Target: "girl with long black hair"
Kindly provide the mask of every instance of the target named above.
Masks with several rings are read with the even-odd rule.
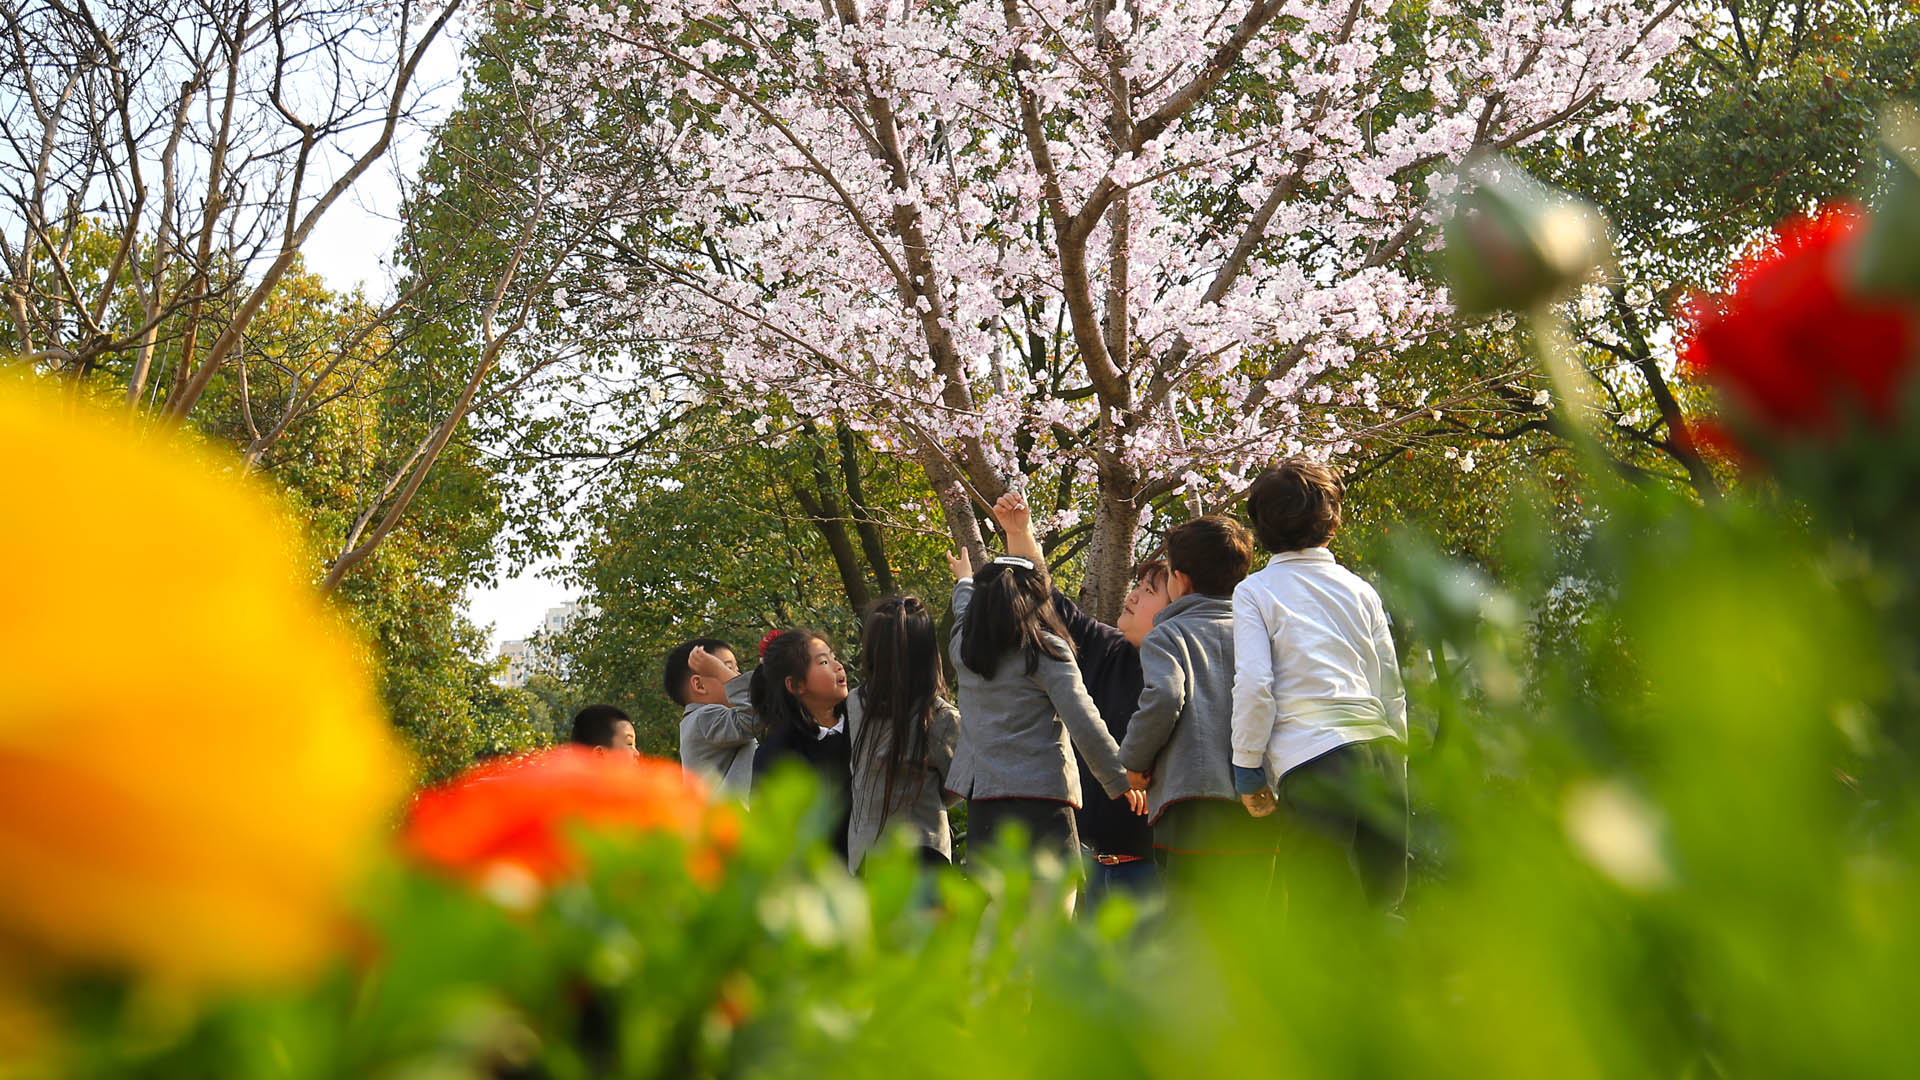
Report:
[[[889,829],[905,830],[919,846],[925,863],[944,866],[952,861],[945,787],[959,736],[960,714],[947,700],[934,615],[917,596],[895,596],[880,600],[871,607],[863,623],[860,686],[847,697],[847,717],[853,740],[852,809],[849,831],[849,868],[857,871],[868,849]]]
[[[949,557],[957,580],[953,599],[954,627],[950,649],[958,674],[962,734],[947,786],[968,801],[968,850],[989,848],[1007,825],[1017,822],[1030,834],[1035,850],[1052,849],[1077,866],[1079,857],[1076,811],[1081,801],[1079,771],[1069,747],[1069,739],[1109,797],[1127,798],[1137,813],[1144,810],[1144,799],[1130,793],[1116,742],[1099,716],[1082,681],[1072,647],[1052,603],[1052,587],[1044,567],[1018,555],[994,558],[975,575],[965,553]]]
[[[836,814],[830,835],[837,852],[845,856],[850,805],[851,741],[848,732],[846,702],[848,691],[846,672],[827,640],[813,631],[794,629],[767,636],[762,643],[760,664],[751,677],[749,701],[768,733],[753,758],[753,781],[756,789],[765,775],[786,760],[804,762],[818,776],[822,794]]]

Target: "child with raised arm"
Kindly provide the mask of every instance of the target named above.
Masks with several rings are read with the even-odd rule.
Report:
[[[1396,905],[1404,888],[1407,855],[1406,700],[1384,609],[1373,587],[1337,563],[1326,546],[1340,525],[1343,487],[1336,473],[1323,464],[1295,457],[1265,472],[1249,487],[1245,506],[1260,544],[1274,554],[1268,565],[1242,582],[1233,594],[1236,658],[1232,735],[1235,787],[1254,815],[1281,813],[1280,827],[1290,855],[1318,847],[1351,865],[1369,902],[1382,906]]]
[[[1113,739],[1124,741],[1142,689],[1140,645],[1152,627],[1155,616],[1168,604],[1166,562],[1156,558],[1143,561],[1134,571],[1134,580],[1116,624],[1105,624],[1082,611],[1056,587],[1052,593],[1053,605],[1071,643],[1084,685]],[[1153,830],[1146,818],[1134,812],[1127,798],[1106,798],[1083,755],[1075,754],[1084,798],[1076,822],[1082,843],[1093,852],[1086,898],[1091,906],[1115,890],[1145,891],[1157,883]],[[1022,493],[1008,492],[996,502],[992,512],[1007,536],[1007,553],[1046,566],[1042,549],[1032,530],[1030,510]]]
[[[1144,796],[1130,796],[1116,742],[1102,724],[1082,682],[1069,644],[1052,606],[1050,582],[1044,570],[1022,556],[1003,556],[992,560],[975,575],[965,553],[949,557],[956,579],[950,652],[957,668],[962,729],[947,787],[968,802],[969,851],[988,849],[1008,826],[1018,822],[1031,837],[1035,850],[1052,850],[1077,867],[1079,850],[1075,812],[1081,801],[1079,777],[1068,743],[1078,748],[1109,797],[1129,797],[1137,811],[1144,811]]]
[[[750,790],[753,760],[762,726],[748,702],[749,676],[741,674],[730,645],[715,638],[696,638],[678,645],[666,658],[663,684],[670,697],[684,708],[678,736],[681,762],[686,770],[718,783],[727,794],[744,799]]]
[[[1144,687],[1120,750],[1133,787],[1145,789],[1154,828],[1155,858],[1172,884],[1191,883],[1203,867],[1223,868],[1255,856],[1260,874],[1268,872],[1276,846],[1273,828],[1247,816],[1236,794],[1231,759],[1234,675],[1234,589],[1246,575],[1252,556],[1252,536],[1243,525],[1226,516],[1208,515],[1185,523],[1168,532],[1165,541],[1171,603],[1160,612],[1140,648]]]
[[[864,620],[861,644],[861,685],[847,696],[847,723],[852,739],[851,817],[848,835],[849,870],[858,871],[868,850],[889,830],[904,831],[918,846],[924,865],[950,865],[952,852],[947,807],[952,798],[944,791],[959,736],[960,713],[946,699],[938,633],[932,611],[916,596],[892,596],[873,603]]]

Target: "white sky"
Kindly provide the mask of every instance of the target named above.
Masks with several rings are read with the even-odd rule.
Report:
[[[395,172],[410,178],[417,171],[428,143],[428,131],[416,126],[397,131],[395,146],[383,168],[369,171],[348,195],[332,207],[302,251],[308,267],[321,275],[332,289],[343,291],[363,285],[370,297],[380,297],[388,292],[389,269],[383,261],[390,256],[399,230],[397,215],[402,193]],[[576,596],[542,574],[558,567],[548,560],[502,579],[490,588],[469,589],[466,599],[468,616],[489,633],[491,653],[503,639],[524,638],[539,628],[546,610]],[[458,94],[459,42],[443,38],[419,73],[423,83],[435,87],[427,99],[436,110],[451,107]]]

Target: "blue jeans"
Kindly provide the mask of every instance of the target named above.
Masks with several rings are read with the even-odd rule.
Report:
[[[1153,894],[1160,887],[1160,874],[1152,860],[1143,858],[1133,861],[1106,865],[1095,859],[1089,859],[1085,903],[1080,909],[1083,913],[1092,913],[1108,896],[1118,893],[1125,893],[1137,900]]]

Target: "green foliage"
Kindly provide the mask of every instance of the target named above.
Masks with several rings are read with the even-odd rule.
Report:
[[[575,707],[593,700],[617,704],[634,717],[641,750],[670,757],[676,752],[681,711],[660,685],[665,655],[691,637],[712,636],[731,642],[744,667],[751,668],[756,645],[768,630],[804,625],[825,633],[849,663],[855,659],[859,616],[820,527],[796,492],[820,509],[823,487],[842,516],[853,513],[836,463],[822,477],[815,466],[838,454],[831,438],[798,430],[767,441],[709,412],[676,433],[675,453],[623,462],[585,514],[586,536],[572,566],[593,610],[557,642]],[[880,567],[860,552],[852,570],[874,597],[888,581],[896,590],[917,593],[943,609],[951,586],[936,514],[916,474],[896,460],[861,450],[857,463],[864,495],[883,535]],[[704,452],[702,445],[729,447],[723,452]]]
[[[1517,155],[1532,174],[1591,201],[1610,219],[1619,267],[1567,308],[1583,363],[1592,374],[1600,436],[1621,472],[1710,493],[1733,479],[1727,464],[1709,459],[1690,469],[1660,396],[1670,394],[1673,418],[1686,422],[1711,408],[1706,390],[1673,365],[1681,309],[1692,294],[1722,288],[1730,261],[1777,222],[1835,197],[1864,198],[1876,185],[1872,144],[1876,112],[1891,100],[1920,93],[1920,5],[1910,1],[1862,4],[1789,0],[1765,5],[1714,2],[1702,6],[1696,31],[1657,75],[1661,90],[1625,126],[1571,130],[1531,145]],[[1409,418],[1386,430],[1366,431],[1349,466],[1364,531],[1415,521],[1438,534],[1445,549],[1504,575],[1493,538],[1507,515],[1543,515],[1577,536],[1586,526],[1565,479],[1573,469],[1542,378],[1532,369],[1525,325],[1498,316],[1398,350],[1379,369],[1384,414]]]
[[[111,1075],[717,1075],[1192,1076],[1263,1070],[1343,1075],[1908,1075],[1919,1065],[1902,1006],[1920,987],[1919,834],[1909,761],[1883,751],[1913,720],[1888,708],[1890,611],[1872,602],[1879,570],[1817,529],[1791,525],[1766,501],[1735,497],[1705,507],[1677,492],[1600,477],[1581,483],[1593,526],[1569,554],[1544,530],[1518,527],[1501,543],[1510,589],[1405,537],[1374,553],[1378,578],[1399,626],[1415,715],[1416,876],[1401,918],[1389,918],[1352,903],[1345,865],[1290,853],[1269,881],[1221,880],[1144,914],[1123,901],[1077,921],[1062,913],[1057,882],[1016,858],[926,880],[899,849],[855,881],[831,863],[802,788],[784,783],[759,794],[723,875],[705,884],[673,841],[594,839],[591,872],[520,913],[411,869],[391,868],[364,901],[378,950],[307,993],[228,1000],[183,1030],[130,1027],[136,1003],[93,990],[73,998],[79,1071]],[[1579,621],[1543,644],[1527,618],[1570,576],[1606,593]]]

